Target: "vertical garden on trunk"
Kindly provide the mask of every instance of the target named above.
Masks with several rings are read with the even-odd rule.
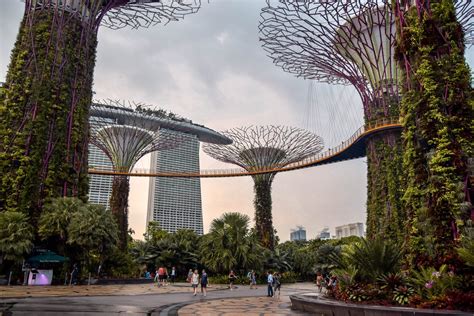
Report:
[[[45,199],[63,196],[76,196],[86,201],[88,190],[87,165],[89,107],[92,96],[92,85],[96,46],[96,32],[90,30],[88,25],[75,16],[65,12],[56,15],[52,8],[37,11],[33,14],[26,11],[11,57],[11,61],[4,86],[0,90],[0,175],[1,179],[0,192],[0,210],[20,211],[28,213],[35,224]]]
[[[458,265],[456,248],[460,230],[469,217],[472,206],[464,201],[468,176],[467,159],[473,156],[473,136],[474,104],[470,71],[464,56],[464,35],[461,23],[457,19],[453,0],[433,0],[431,1],[420,1],[416,4],[396,6],[399,26],[398,30],[397,57],[404,72],[404,86],[401,110],[403,121],[403,142],[404,152],[403,161],[407,182],[404,198],[404,204],[408,217],[408,248],[410,255],[412,265],[439,266],[444,263]]]

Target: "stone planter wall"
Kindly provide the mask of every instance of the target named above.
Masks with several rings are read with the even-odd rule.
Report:
[[[292,303],[292,309],[307,312],[313,315],[324,316],[442,316],[472,316],[474,314],[457,311],[442,310],[422,309],[399,307],[394,307],[367,305],[353,304],[321,298],[317,296],[300,294],[298,295],[291,295],[290,299]]]

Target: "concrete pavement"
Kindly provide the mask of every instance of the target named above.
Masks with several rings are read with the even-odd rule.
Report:
[[[127,314],[128,315],[176,315],[180,314],[187,315],[194,312],[203,315],[238,315],[247,314],[250,308],[262,314],[279,314],[283,315],[295,314],[290,308],[288,296],[295,293],[314,292],[315,288],[313,284],[302,283],[302,284],[283,285],[280,300],[266,297],[266,286],[251,290],[244,285],[235,290],[221,289],[208,292],[207,297],[193,296],[190,287],[175,287],[181,290],[171,289],[166,292],[154,292],[147,294],[134,292],[135,287],[126,285],[114,295],[51,296],[47,297],[8,298],[0,299],[0,311],[4,316],[15,315],[50,315],[54,316],[59,315],[77,316],[82,315],[98,315],[102,316]],[[215,306],[227,306],[232,308],[224,309],[219,309]]]

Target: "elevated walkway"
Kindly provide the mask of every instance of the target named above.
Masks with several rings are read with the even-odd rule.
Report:
[[[141,177],[172,177],[195,178],[195,177],[206,178],[248,176],[267,173],[282,172],[295,170],[344,161],[364,157],[366,154],[365,144],[368,138],[379,133],[391,130],[401,131],[402,127],[398,119],[384,119],[361,127],[348,139],[336,147],[327,149],[327,150],[298,162],[281,167],[275,166],[271,168],[252,171],[248,171],[242,168],[228,169],[204,169],[194,173],[184,172],[156,172],[146,169],[135,169],[130,172],[125,172],[103,169],[99,169],[93,168],[89,169],[89,174],[108,175],[136,176]]]

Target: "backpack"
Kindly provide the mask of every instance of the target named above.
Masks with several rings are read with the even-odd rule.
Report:
[[[252,273],[250,272],[248,272],[247,277],[249,280],[252,278]]]

